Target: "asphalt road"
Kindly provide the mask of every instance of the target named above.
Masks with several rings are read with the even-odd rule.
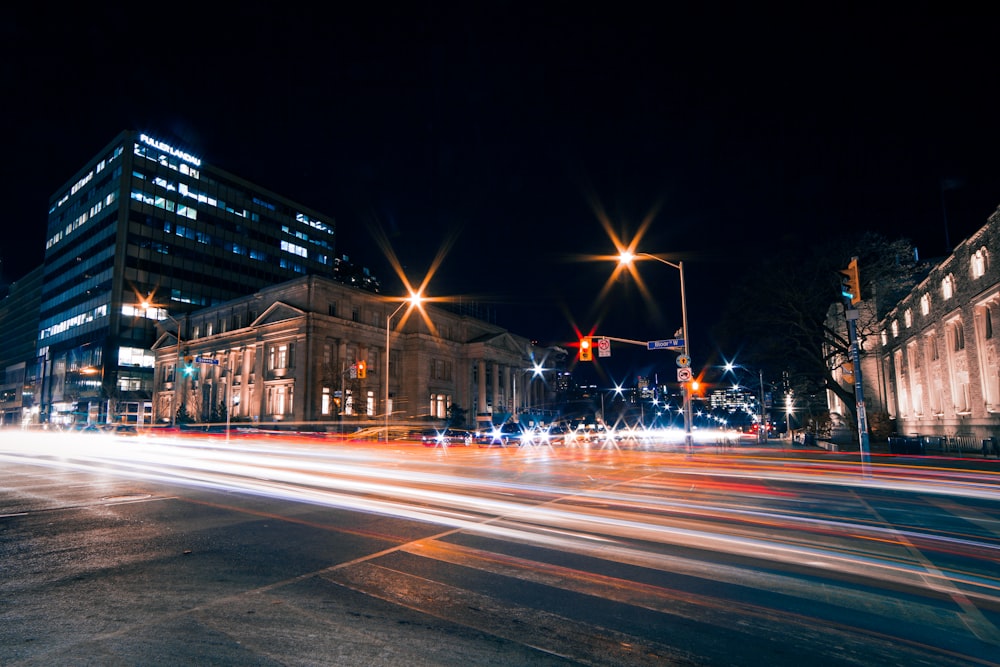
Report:
[[[264,440],[106,440],[96,435],[36,440],[5,432],[0,439],[0,665],[797,665],[1000,665],[1000,463],[978,461],[974,471],[953,460],[877,458],[864,472],[851,457],[818,451],[700,450],[693,454],[608,448],[440,449],[402,443],[368,445]]]

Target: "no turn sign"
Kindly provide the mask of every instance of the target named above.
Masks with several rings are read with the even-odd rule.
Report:
[[[686,382],[692,380],[692,371],[690,367],[683,367],[677,369],[677,378],[678,382]]]
[[[606,338],[602,338],[597,341],[598,357],[611,357],[611,341]]]

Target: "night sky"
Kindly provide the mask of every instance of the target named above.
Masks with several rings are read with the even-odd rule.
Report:
[[[576,341],[577,329],[639,341],[669,338],[680,325],[678,271],[648,262],[640,270],[659,308],[650,308],[633,283],[621,281],[599,296],[615,265],[584,258],[616,253],[602,219],[627,240],[650,218],[639,249],[684,261],[695,366],[710,353],[709,333],[730,283],[781,238],[798,237],[807,245],[819,229],[872,230],[912,239],[924,257],[939,256],[979,227],[1000,204],[1000,118],[997,114],[996,12],[910,3],[896,11],[805,3],[804,8],[699,2],[699,10],[652,3],[371,3],[279,11],[262,2],[201,10],[217,3],[154,5],[160,16],[132,5],[8,10],[3,19],[4,204],[1,255],[3,282],[15,280],[42,262],[48,198],[122,129],[143,130],[197,154],[210,163],[337,219],[340,254],[375,270],[387,295],[404,291],[376,239],[385,236],[414,284],[442,257],[426,293],[460,297],[492,313],[499,325],[544,343]]]

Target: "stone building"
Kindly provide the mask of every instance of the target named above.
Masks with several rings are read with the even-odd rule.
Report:
[[[432,306],[410,310],[394,300],[320,276],[308,276],[263,289],[252,295],[186,314],[156,341],[154,384],[154,418],[158,423],[232,421],[250,421],[256,424],[294,424],[323,430],[406,424],[418,419],[445,420],[454,405],[465,411],[467,426],[535,414],[537,406],[552,403],[552,391],[544,377],[530,371],[538,360],[551,371],[566,353],[559,348],[539,349],[531,341],[485,321]]]
[[[1000,322],[1000,213],[998,209],[981,229],[960,244],[881,319],[878,358],[890,416],[895,419],[897,433],[926,436],[965,437],[974,442],[1000,434],[1000,338],[995,331]]]

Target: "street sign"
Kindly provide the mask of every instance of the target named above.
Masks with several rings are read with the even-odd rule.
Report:
[[[676,362],[677,366],[682,368],[690,366],[690,361],[691,363],[690,357],[685,354],[681,354],[677,356]]]
[[[647,346],[648,350],[665,349],[671,349],[685,346],[685,342],[684,339],[676,338],[674,339],[669,339],[653,341],[648,341]]]
[[[690,367],[677,368],[677,378],[678,382],[686,382],[692,380],[692,371]]]
[[[597,344],[598,352],[598,357],[611,357],[611,343],[609,339],[605,338],[599,339]]]
[[[219,365],[219,360],[212,358],[208,358],[197,356],[195,358],[195,362],[198,363],[214,365]]]

